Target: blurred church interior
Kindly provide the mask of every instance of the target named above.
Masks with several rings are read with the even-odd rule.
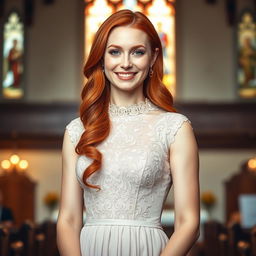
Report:
[[[200,168],[201,216],[201,228],[200,237],[188,255],[193,256],[256,256],[256,14],[256,0],[100,0],[26,0],[22,1],[4,0],[0,2],[1,50],[0,73],[1,83],[0,106],[0,255],[57,256],[55,224],[57,219],[61,180],[61,146],[65,127],[71,119],[77,117],[81,90],[84,82],[83,67],[94,34],[101,22],[114,11],[124,8],[142,11],[147,14],[158,30],[164,48],[165,70],[164,82],[174,96],[174,105],[178,111],[188,116],[192,123],[199,147]],[[169,237],[173,231],[173,192],[171,188],[162,217],[163,228]]]

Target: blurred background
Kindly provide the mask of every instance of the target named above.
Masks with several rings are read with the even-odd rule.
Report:
[[[6,213],[9,217],[2,222],[16,228],[25,223],[32,223],[50,225],[48,221],[55,222],[58,212],[61,176],[61,147],[65,127],[71,119],[77,117],[81,90],[84,83],[83,66],[95,33],[101,22],[112,13],[120,9],[127,8],[144,12],[154,24],[159,34],[164,50],[164,82],[173,95],[175,108],[190,119],[199,145],[200,163],[200,182],[202,209],[201,213],[202,223],[214,223],[215,233],[210,229],[210,234],[220,235],[215,229],[219,224],[226,228],[229,223],[237,223],[249,234],[256,223],[256,58],[256,1],[252,0],[93,0],[26,0],[22,1],[4,0],[0,2],[0,24],[1,28],[0,45],[1,52],[0,75],[1,84],[0,101],[0,200],[1,209],[7,208],[11,211]],[[172,218],[168,219],[173,208],[173,195],[171,190],[167,200],[163,220],[166,227],[172,226]],[[205,252],[198,250],[196,255],[222,255],[218,252]],[[206,239],[202,225],[201,243]],[[252,248],[252,241],[244,238]],[[43,234],[42,228],[36,234]],[[229,251],[229,255],[239,255]]]

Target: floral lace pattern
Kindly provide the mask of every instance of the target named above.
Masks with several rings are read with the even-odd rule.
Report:
[[[89,177],[88,181],[101,187],[100,191],[85,186],[82,181],[82,175],[87,166],[93,161],[85,156],[79,156],[76,167],[76,173],[79,181],[84,190],[84,200],[88,219],[122,219],[145,220],[160,221],[163,204],[170,189],[172,184],[169,160],[169,147],[174,142],[176,133],[182,125],[184,121],[189,121],[187,117],[179,113],[165,112],[161,112],[155,114],[149,113],[132,116],[120,116],[111,118],[111,129],[109,137],[96,147],[103,153],[102,168],[91,176]],[[77,144],[84,129],[80,118],[76,118],[69,123],[66,127],[74,147]]]
[[[146,113],[149,111],[154,110],[158,110],[159,108],[155,105],[147,98],[146,97],[144,102],[141,102],[127,106],[119,106],[115,104],[109,104],[109,112],[110,116],[119,116],[132,115],[136,115]]]

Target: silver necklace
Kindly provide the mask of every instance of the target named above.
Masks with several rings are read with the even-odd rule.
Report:
[[[115,104],[111,103],[109,105],[109,112],[112,117],[119,116],[132,116],[146,113],[152,110],[158,110],[159,108],[155,105],[147,98],[146,97],[144,102],[141,102],[127,106],[119,106]]]

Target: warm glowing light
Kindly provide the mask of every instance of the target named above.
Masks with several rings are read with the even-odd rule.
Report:
[[[90,9],[89,7],[89,15],[101,16],[101,14],[105,16],[106,15],[112,15],[110,14],[114,11],[113,10],[109,5],[106,0],[98,0],[94,1],[94,3]]]
[[[256,158],[253,158],[249,160],[247,164],[248,164],[249,169],[256,171]]]
[[[1,165],[2,169],[7,170],[11,167],[11,162],[8,160],[3,160],[1,163]]]
[[[108,4],[107,0],[95,0],[92,5],[89,5],[89,6],[85,8],[85,45],[86,45],[85,52],[85,56],[87,57],[89,53],[90,47],[92,43],[95,34],[99,27],[105,19],[113,13],[114,9]]]
[[[19,162],[19,166],[21,170],[24,170],[28,168],[28,162],[26,160],[22,160]]]
[[[148,10],[149,15],[159,15],[161,17],[165,16],[166,15],[170,15],[174,14],[172,12],[173,8],[171,8],[168,4],[167,6],[166,1],[162,0],[155,0],[152,5],[152,6],[149,7]],[[161,16],[162,14],[163,16]]]
[[[158,33],[162,43],[163,48],[164,68],[164,74],[163,81],[169,91],[172,93],[173,97],[177,96],[176,95],[176,72],[175,57],[176,59],[175,52],[176,52],[175,47],[175,9],[173,5],[169,1],[169,5],[165,0],[154,0],[147,10],[149,18],[154,25]]]
[[[137,0],[123,0],[122,4],[118,6],[117,10],[128,9],[129,9],[133,11],[139,11],[143,12],[142,6],[137,4]],[[148,0],[144,1],[145,3],[150,1]]]
[[[133,6],[135,7],[129,8],[130,7],[123,4],[121,5],[119,5],[118,9],[117,7],[117,11],[124,9],[130,9],[134,11],[138,11],[143,12],[143,10],[141,6],[137,5]]]
[[[19,162],[20,159],[18,155],[15,154],[11,156],[10,159],[11,163],[15,165]]]

